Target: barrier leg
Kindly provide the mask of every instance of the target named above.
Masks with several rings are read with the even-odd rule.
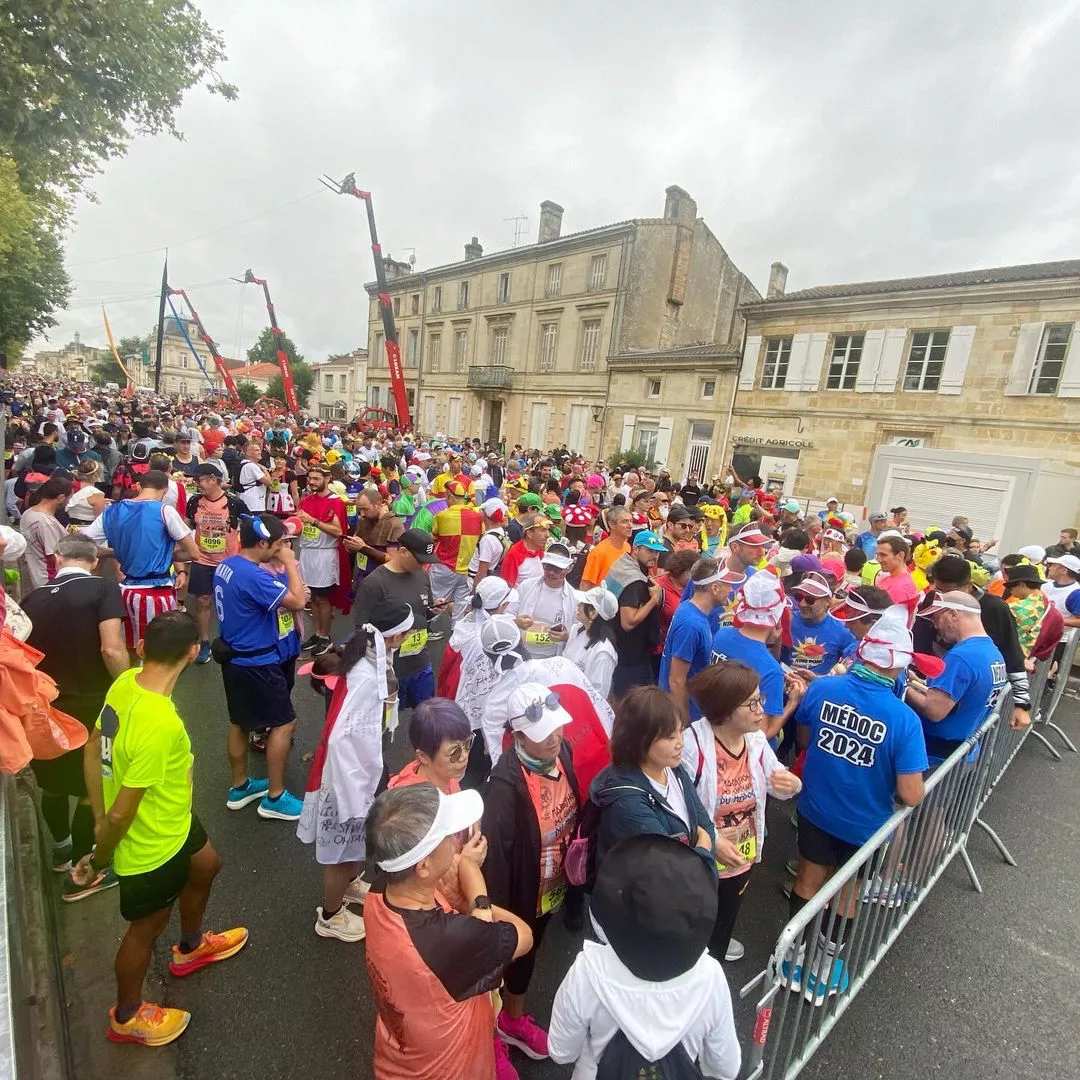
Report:
[[[979,826],[990,838],[999,851],[1004,861],[1009,865],[1014,867],[1018,865],[1006,846],[994,829],[987,824],[981,817],[976,817],[975,821],[975,825]],[[962,853],[966,856],[966,850]]]
[[[1075,753],[1080,752],[1077,747],[1066,734],[1057,724],[1047,720],[1044,725],[1055,732],[1061,738],[1067,749]],[[1044,743],[1053,750],[1049,743],[1043,738]],[[1057,755],[1059,760],[1061,755]]]
[[[1062,760],[1061,755],[1042,733],[1036,729],[1033,725],[1029,733],[1030,736],[1039,740],[1046,748],[1050,753],[1054,759],[1058,761]],[[1072,750],[1076,751],[1076,747],[1072,745],[1062,731],[1062,736],[1071,748]],[[1041,726],[1057,727],[1055,725],[1049,724],[1045,724]]]
[[[968,853],[965,845],[961,845],[959,849],[959,854],[969,877],[972,886],[978,894],[983,892],[982,886]]]

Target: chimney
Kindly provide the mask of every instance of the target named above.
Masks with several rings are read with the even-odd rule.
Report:
[[[664,220],[693,228],[697,215],[697,208],[695,200],[683,189],[673,184],[666,189],[666,197],[664,213]]]
[[[778,261],[771,264],[767,290],[767,299],[782,297],[785,293],[788,269],[783,263]]]
[[[538,243],[543,243],[558,239],[561,233],[561,224],[564,208],[553,201],[545,200],[540,207],[540,220],[538,236]]]
[[[483,249],[478,240],[478,237],[473,236],[470,243],[466,244],[464,249],[466,261],[472,261],[481,258],[483,254]]]

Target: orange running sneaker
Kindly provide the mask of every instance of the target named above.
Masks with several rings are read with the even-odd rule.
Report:
[[[125,1023],[121,1023],[116,1019],[115,1006],[109,1010],[109,1026],[106,1038],[117,1043],[135,1043],[154,1047],[168,1044],[182,1035],[192,1018],[189,1012],[179,1009],[162,1007],[151,1003],[143,1003],[133,1017]]]
[[[172,946],[169,970],[175,977],[185,977],[209,965],[233,957],[247,942],[249,935],[247,928],[239,927],[219,933],[209,932],[204,933],[201,944],[194,950],[188,953],[182,952],[177,944]]]

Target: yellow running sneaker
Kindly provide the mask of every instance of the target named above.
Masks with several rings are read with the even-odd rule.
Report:
[[[168,1044],[182,1035],[192,1018],[189,1012],[179,1009],[162,1007],[151,1003],[143,1003],[133,1017],[125,1023],[121,1023],[116,1019],[115,1006],[109,1010],[109,1026],[106,1038],[117,1043],[135,1043],[154,1047]]]
[[[247,942],[249,935],[247,928],[239,927],[219,933],[209,932],[204,933],[201,944],[189,953],[182,952],[177,944],[172,946],[169,970],[175,977],[185,977],[209,965],[233,957]]]

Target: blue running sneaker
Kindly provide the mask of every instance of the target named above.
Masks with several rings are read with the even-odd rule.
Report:
[[[828,969],[828,979],[823,978],[813,971],[806,975],[804,990],[804,997],[815,1006],[823,1005],[829,996],[848,991],[849,978],[844,961],[836,957],[822,959],[816,967]]]
[[[226,805],[229,810],[239,810],[256,801],[262,799],[267,795],[270,782],[266,779],[257,779],[249,777],[242,787],[230,787]]]
[[[268,794],[263,798],[258,807],[257,813],[263,818],[296,821],[301,817],[303,802],[285,789],[276,799],[271,798]]]
[[[796,993],[800,992],[802,988],[803,967],[805,955],[805,947],[801,945],[794,960],[784,960],[781,965],[781,974],[787,984],[787,988]]]
[[[212,651],[210,642],[205,640],[201,642],[199,653],[196,658],[196,663],[202,665],[208,663],[212,658]]]

